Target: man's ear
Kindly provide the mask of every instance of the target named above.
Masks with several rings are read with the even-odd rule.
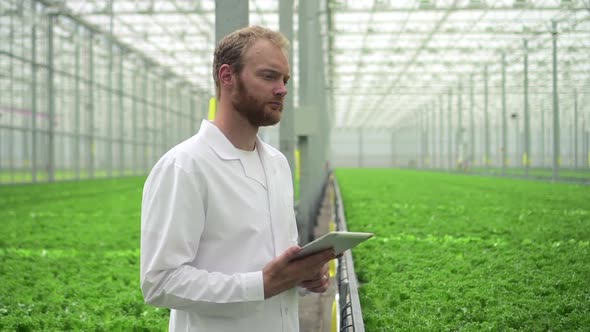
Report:
[[[219,83],[220,81],[220,86],[232,86],[233,84],[233,75],[232,71],[231,66],[227,64],[222,64],[224,65],[221,65],[218,73]]]

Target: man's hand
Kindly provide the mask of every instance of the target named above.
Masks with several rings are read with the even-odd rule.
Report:
[[[321,293],[325,292],[328,288],[330,279],[329,278],[329,270],[327,262],[321,269],[322,270],[318,273],[311,279],[306,280],[300,283],[299,286],[308,290],[315,293]]]
[[[271,297],[305,282],[309,282],[313,289],[320,290],[324,287],[324,283],[322,279],[328,280],[326,263],[335,258],[334,249],[328,249],[301,259],[293,260],[294,256],[302,249],[297,246],[291,246],[282,255],[277,257],[266,265],[263,269],[264,295],[266,299]],[[324,274],[327,278],[323,278]],[[323,282],[320,283],[318,279]]]

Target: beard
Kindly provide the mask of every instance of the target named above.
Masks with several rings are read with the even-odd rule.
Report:
[[[237,112],[246,118],[251,125],[255,127],[269,126],[277,124],[281,118],[282,107],[278,110],[267,109],[266,103],[258,99],[250,94],[244,84],[244,83],[238,74],[236,77],[236,89],[234,93],[232,93],[232,105]]]

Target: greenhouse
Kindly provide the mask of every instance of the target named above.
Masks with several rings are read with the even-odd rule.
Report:
[[[217,315],[204,313],[212,302],[221,313],[236,302],[258,315],[226,319],[249,331],[248,319],[271,324],[253,330],[274,331],[275,318],[288,331],[388,331],[588,331],[590,317],[590,0],[0,0],[0,331],[178,331],[173,322],[185,316],[198,321],[191,330],[208,326]],[[266,267],[282,256],[281,235],[296,236],[288,243],[303,246],[329,231],[373,233],[373,237],[326,264],[329,288],[305,287],[307,278],[268,298]],[[165,292],[187,265],[193,269],[188,285],[220,297],[223,291],[195,281],[202,272],[210,279],[221,273],[228,293],[231,279],[260,272],[261,299],[203,300],[196,295],[177,307],[167,294],[153,301],[144,281],[160,272],[166,274],[153,288]],[[263,36],[283,52],[275,58],[263,53],[251,57],[259,40],[244,46],[236,63],[227,62],[216,52],[237,29],[256,25],[280,32],[290,43],[287,47]],[[179,158],[166,169],[167,156],[215,132],[233,151],[258,152],[255,164],[235,163],[212,146],[190,156],[196,171],[187,173]],[[146,275],[147,264],[172,264],[170,259],[156,260],[157,251],[146,246],[166,240],[160,250],[188,250],[189,259]],[[273,239],[252,248],[246,238],[256,229],[230,223],[254,216],[269,218],[262,231]],[[210,264],[227,264],[249,252],[252,262],[268,262],[241,270],[205,268],[204,252],[215,257]],[[248,123],[254,129],[248,150],[235,143],[243,128],[228,130],[227,123]],[[255,98],[263,93],[242,83],[268,84],[274,80],[270,107]],[[272,125],[254,125],[246,111],[277,115],[276,106],[281,109]],[[186,226],[160,211],[175,211],[176,204],[185,210]],[[175,170],[175,185],[157,182],[164,169]],[[295,315],[287,311],[289,294],[298,301]],[[247,77],[253,63],[272,64]],[[231,252],[210,244],[231,242]],[[173,231],[187,243],[166,238]],[[272,163],[263,155],[280,151]],[[277,318],[268,314],[277,302]],[[293,315],[300,324],[286,323]],[[290,266],[312,260],[289,261]],[[164,217],[170,224],[156,224]]]

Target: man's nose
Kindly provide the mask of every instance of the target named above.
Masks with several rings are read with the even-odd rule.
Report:
[[[279,83],[279,86],[276,87],[274,93],[276,96],[280,96],[284,97],[287,93],[288,91],[285,84],[285,83],[280,82],[282,83]]]

